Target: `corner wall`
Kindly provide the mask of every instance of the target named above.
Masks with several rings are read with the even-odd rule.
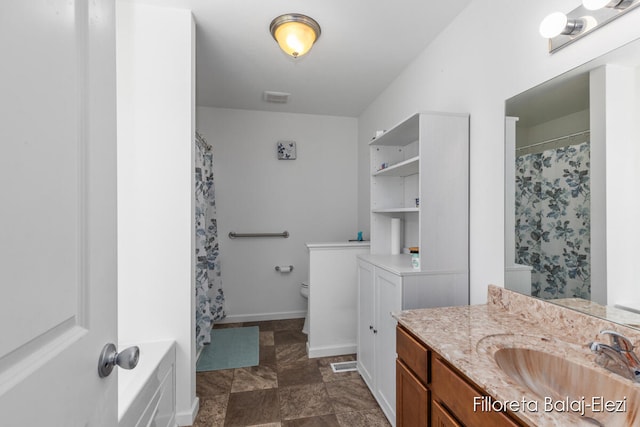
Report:
[[[549,13],[556,10],[569,12],[580,4],[578,0],[545,0],[534,2],[519,0],[474,0],[367,109],[358,119],[359,146],[358,151],[358,226],[365,230],[369,230],[368,143],[376,130],[389,128],[415,112],[422,111],[443,111],[470,113],[470,295],[472,304],[485,303],[488,284],[504,285],[504,100],[603,54],[640,36],[640,11],[633,11],[554,54],[548,54],[547,41],[538,34],[539,23]]]
[[[119,344],[135,344],[147,341],[176,340],[176,420],[179,425],[191,425],[199,404],[195,394],[194,290],[192,258],[194,237],[193,214],[193,183],[194,91],[195,39],[194,24],[190,11],[142,5],[119,1],[117,7],[118,226],[118,323]],[[141,364],[145,356],[141,353]]]
[[[248,321],[303,317],[306,311],[306,300],[299,294],[300,283],[309,279],[309,255],[305,243],[345,241],[356,238],[357,198],[357,122],[355,118],[197,107],[197,129],[214,148],[214,170],[222,282],[225,295],[226,322]],[[297,142],[297,160],[277,160],[276,145],[279,140],[291,140]],[[229,232],[246,233],[269,233],[286,231],[290,233],[290,238],[228,238]],[[292,273],[275,272],[276,265],[294,265]]]

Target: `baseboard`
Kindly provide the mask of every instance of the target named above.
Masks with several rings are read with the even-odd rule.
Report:
[[[192,406],[191,411],[187,411],[179,413],[176,413],[175,421],[178,426],[192,426],[196,418],[197,414],[199,410],[199,398],[195,397],[194,401],[192,402]]]
[[[273,313],[250,314],[238,315],[234,315],[228,314],[223,320],[215,322],[218,323],[226,324],[229,323],[235,323],[252,322],[261,321],[278,320],[291,319],[304,318],[306,315],[306,311],[300,310],[302,311],[297,311]]]
[[[341,345],[326,346],[316,347],[310,347],[307,342],[307,349],[309,358],[313,358],[344,355],[357,354],[357,343]]]

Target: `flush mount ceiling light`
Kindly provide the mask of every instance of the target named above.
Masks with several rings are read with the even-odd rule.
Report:
[[[547,16],[540,25],[540,34],[544,37],[549,39],[549,52],[553,53],[559,49],[571,43],[592,32],[640,5],[640,0],[582,0],[582,5],[567,14],[559,12],[555,12]]]
[[[283,51],[294,58],[297,58],[307,53],[321,34],[321,30],[319,24],[313,19],[303,14],[289,13],[277,17],[270,23],[270,32]]]

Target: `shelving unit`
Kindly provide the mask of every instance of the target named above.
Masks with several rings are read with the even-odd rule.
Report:
[[[371,254],[358,255],[358,369],[392,426],[396,426],[396,375],[395,366],[396,350],[395,331],[396,323],[389,313],[407,309],[469,304],[468,238],[469,222],[469,116],[464,114],[423,113],[412,116],[370,142],[371,200]],[[400,218],[403,223],[402,247],[419,246],[421,269],[413,270],[409,254],[391,255],[391,223],[393,218]]]
[[[402,238],[402,247],[419,246],[421,254],[421,271],[468,271],[468,176],[469,162],[468,152],[469,118],[467,114],[431,113],[416,113],[370,142],[371,198],[371,254],[391,254],[390,241],[391,218],[398,218],[402,220],[404,231]]]

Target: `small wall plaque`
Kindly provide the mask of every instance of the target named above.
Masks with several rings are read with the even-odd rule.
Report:
[[[277,144],[277,152],[279,160],[296,160],[296,141],[279,141]]]

